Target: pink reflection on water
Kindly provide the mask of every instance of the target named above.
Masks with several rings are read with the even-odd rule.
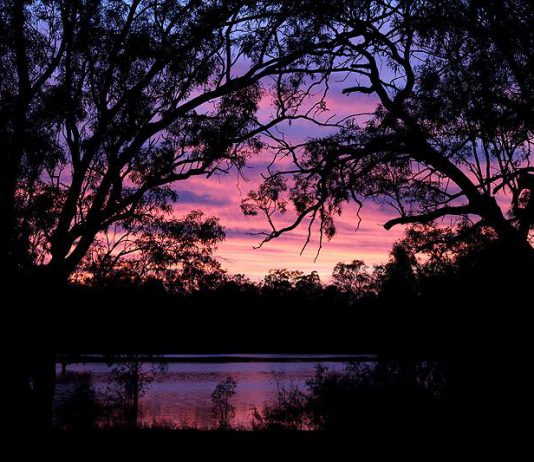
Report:
[[[253,408],[261,409],[264,405],[275,401],[277,394],[277,386],[298,386],[304,389],[306,380],[314,376],[316,365],[312,362],[273,362],[223,363],[170,363],[166,372],[158,374],[155,380],[140,401],[139,423],[145,425],[164,424],[176,427],[212,428],[215,422],[211,414],[211,394],[218,382],[230,375],[238,381],[235,397],[231,401],[235,408],[234,426],[249,428],[252,421]],[[69,373],[90,373],[93,386],[97,391],[105,393],[109,385],[110,369],[104,364],[73,364],[68,366]],[[324,362],[330,369],[341,369],[344,365],[338,362]]]

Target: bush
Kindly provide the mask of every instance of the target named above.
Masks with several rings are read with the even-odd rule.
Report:
[[[443,397],[445,384],[442,364],[425,362],[394,362],[361,363],[349,364],[341,371],[333,371],[319,364],[314,377],[307,381],[305,393],[294,386],[287,388],[279,386],[277,400],[275,404],[265,406],[261,412],[255,409],[253,416],[253,428],[264,430],[282,429],[287,430],[311,430],[342,431],[365,428],[372,426],[401,425],[407,422],[424,422],[438,410]]]

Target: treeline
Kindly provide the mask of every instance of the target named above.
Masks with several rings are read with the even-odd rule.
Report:
[[[445,356],[475,346],[478,352],[502,347],[496,340],[513,320],[511,314],[527,291],[531,268],[508,255],[491,235],[483,233],[471,241],[452,241],[445,230],[438,238],[419,228],[411,228],[404,240],[395,245],[386,264],[371,268],[357,260],[336,265],[330,282],[322,283],[316,273],[306,274],[285,269],[273,270],[260,282],[254,282],[241,275],[228,275],[222,270],[199,275],[192,290],[168,286],[166,281],[152,277],[140,278],[121,270],[93,282],[73,283],[63,289],[34,286],[32,291],[21,291],[21,296],[34,300],[20,313],[25,317],[31,312],[33,334],[28,336],[30,342],[41,342],[57,352],[155,351],[162,352],[207,352],[282,351],[380,353],[387,356]],[[34,298],[55,300],[47,311]],[[497,324],[502,332],[494,332]]]

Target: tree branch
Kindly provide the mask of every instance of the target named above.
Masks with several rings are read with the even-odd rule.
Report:
[[[463,215],[473,213],[472,207],[468,205],[461,206],[456,206],[444,207],[424,214],[399,217],[388,221],[384,224],[384,228],[388,230],[397,225],[402,224],[423,223],[427,223],[447,215]]]

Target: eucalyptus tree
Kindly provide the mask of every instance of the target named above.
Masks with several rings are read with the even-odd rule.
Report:
[[[355,299],[360,298],[368,294],[371,288],[372,278],[368,268],[362,260],[354,260],[349,263],[338,262],[334,268],[332,275],[333,285],[342,292],[348,294]]]
[[[207,286],[214,286],[225,278],[225,272],[213,255],[218,245],[225,237],[224,229],[216,217],[206,217],[202,211],[194,210],[182,218],[146,217],[134,226],[128,223],[117,224],[102,233],[102,237],[95,242],[73,277],[83,283],[96,287],[119,283],[129,285],[144,284],[150,281],[159,285],[169,292],[189,293]]]
[[[76,269],[104,231],[117,224],[143,223],[146,217],[164,217],[170,210],[170,203],[179,197],[175,184],[201,174],[208,177],[242,165],[262,146],[256,135],[293,115],[306,90],[302,89],[303,71],[315,63],[324,63],[324,51],[332,46],[332,38],[322,31],[320,2],[309,0],[307,9],[289,2],[234,0],[49,0],[29,1],[1,0],[0,9],[2,40],[0,47],[0,128],[1,132],[0,211],[2,218],[0,245],[1,262],[10,274],[39,267],[48,278],[63,281]],[[273,117],[259,121],[257,112],[261,99],[274,101]]]
[[[428,224],[443,219],[453,223],[469,221],[472,229],[485,228],[517,255],[533,257],[532,234],[534,223],[534,169],[531,165],[533,125],[532,87],[534,80],[531,29],[534,8],[528,1],[484,2],[464,0],[443,3],[418,0],[370,2],[367,20],[363,21],[357,2],[342,2],[331,24],[332,35],[345,34],[342,45],[331,52],[335,63],[329,70],[344,76],[346,98],[367,94],[377,102],[376,111],[364,124],[353,119],[334,134],[295,145],[278,138],[277,159],[284,156],[292,161],[290,168],[273,166],[259,190],[250,194],[242,205],[246,214],[266,214],[270,229],[263,234],[266,242],[307,222],[310,228],[318,221],[320,236],[331,237],[335,232],[335,219],[347,202],[354,201],[360,208],[366,200],[373,200],[396,212],[397,216],[383,224],[387,230],[397,225]],[[295,218],[291,225],[279,226],[276,221],[277,215],[290,209],[291,203]]]

